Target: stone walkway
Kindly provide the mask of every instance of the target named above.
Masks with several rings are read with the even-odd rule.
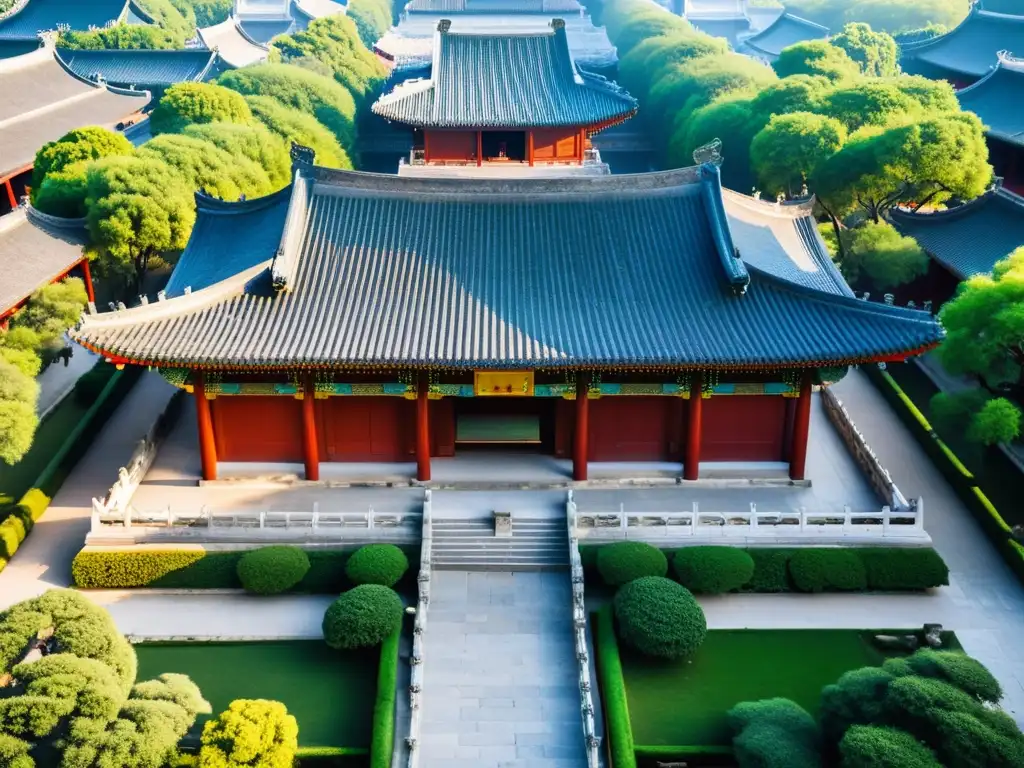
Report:
[[[522,573],[436,571],[432,576],[429,615],[424,651],[424,687],[421,766],[428,768],[580,768],[586,765],[583,741],[577,673],[572,637],[570,584],[566,572]]]

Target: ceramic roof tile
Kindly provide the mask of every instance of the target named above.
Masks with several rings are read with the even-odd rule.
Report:
[[[776,57],[786,48],[795,44],[812,40],[819,40],[827,38],[829,34],[828,28],[788,13],[783,13],[772,24],[762,31],[744,41],[744,46],[748,47],[755,53],[772,58]]]
[[[418,126],[452,128],[584,126],[623,120],[631,115],[636,109],[636,101],[616,85],[600,77],[580,72],[573,62],[564,28],[556,19],[554,29],[544,33],[503,34],[454,34],[446,30],[438,33],[434,46],[434,61],[430,80],[405,82],[373,104],[373,112],[390,120]]]
[[[1024,16],[1012,16],[984,11],[976,6],[963,22],[947,34],[921,42],[902,45],[902,59],[906,67],[913,70],[924,64],[923,74],[938,73],[956,79],[964,77],[977,78],[986,74],[998,64],[997,54],[1002,51],[1024,56]]]
[[[17,305],[39,287],[52,281],[82,260],[85,237],[84,223],[53,220],[22,208],[0,217],[0,276],[0,313]]]
[[[121,87],[138,86],[164,86],[181,82],[202,80],[215,63],[216,54],[206,50],[91,50],[58,49],[58,54],[69,69],[80,77],[91,79],[98,73],[109,84]]]
[[[21,56],[30,53],[38,48],[42,47],[42,41],[38,38],[6,38],[0,37],[0,60]]]
[[[28,0],[27,4],[19,11],[0,22],[0,37],[34,37],[41,31],[55,30],[61,25],[66,25],[73,30],[85,31],[93,27],[102,27],[121,18],[127,6],[127,0]]]
[[[974,275],[990,273],[996,263],[1024,244],[1024,199],[1004,189],[998,189],[959,207],[932,214],[916,214],[895,210],[892,215],[893,223],[901,233],[911,236],[937,260],[963,280]]]
[[[379,364],[509,368],[649,363],[705,366],[827,364],[899,355],[935,345],[942,329],[929,313],[870,303],[781,279],[752,265],[748,284],[740,285],[724,265],[736,255],[722,212],[718,171],[709,167],[651,174],[536,180],[420,179],[302,167],[303,185],[293,187],[287,234],[280,234],[279,252],[291,253],[290,276],[278,293],[271,286],[271,258],[204,290],[140,307],[86,318],[72,334],[82,343],[116,358],[159,364],[198,364],[219,367]],[[200,231],[188,246],[193,258],[221,259],[225,234]],[[249,226],[224,215],[217,221],[229,233]],[[272,237],[261,238],[261,253],[268,253]]]
[[[1001,54],[997,68],[973,85],[957,92],[957,96],[963,109],[975,112],[983,121],[989,135],[1012,144],[1024,145],[1024,110],[1020,109],[1024,101],[1024,61],[1013,59]]]

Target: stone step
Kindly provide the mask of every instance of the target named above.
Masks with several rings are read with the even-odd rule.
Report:
[[[513,539],[528,541],[559,540],[565,540],[568,535],[564,532],[536,531],[525,531],[513,529],[512,536],[497,537],[492,530],[456,530],[434,530],[431,535],[435,541],[442,540],[451,540],[469,538],[506,540]]]
[[[434,569],[440,571],[502,572],[547,572],[568,571],[568,563],[532,561],[499,561],[495,560],[479,561],[460,560],[451,562],[438,562],[433,565]]]

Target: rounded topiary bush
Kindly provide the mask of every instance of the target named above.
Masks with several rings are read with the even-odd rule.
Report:
[[[790,575],[797,590],[805,592],[844,591],[866,590],[867,583],[865,567],[863,562],[856,552],[846,549],[807,548],[795,551],[789,562]]]
[[[647,543],[626,541],[614,543],[600,547],[597,554],[597,569],[606,584],[617,587],[643,577],[665,577],[668,570],[668,562],[664,552]]]
[[[738,590],[750,581],[754,573],[755,564],[753,558],[744,550],[727,546],[697,546],[680,549],[676,552],[673,559],[673,568],[680,583],[694,593],[717,594]]]
[[[379,645],[385,639],[400,628],[403,614],[403,606],[400,598],[391,588],[380,585],[368,584],[358,586],[344,593],[330,605],[324,616],[322,628],[325,641],[330,647],[338,649],[349,649]]]
[[[345,572],[349,580],[355,585],[374,584],[392,587],[399,581],[408,569],[409,563],[405,553],[393,544],[371,544],[362,547],[353,553],[346,564]]]
[[[647,655],[665,658],[678,658],[694,652],[705,639],[707,628],[705,616],[697,601],[688,590],[672,580],[662,577],[650,576],[635,579],[618,590],[614,600],[614,611],[620,636],[627,645]]]
[[[263,595],[279,594],[297,585],[310,569],[310,561],[305,551],[295,546],[269,546],[246,552],[239,560],[237,566],[237,574],[242,585],[246,591]]]

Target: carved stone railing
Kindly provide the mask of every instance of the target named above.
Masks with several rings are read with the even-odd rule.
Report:
[[[897,511],[910,510],[914,508],[916,502],[907,500],[893,481],[889,472],[882,465],[877,456],[868,445],[863,435],[857,428],[850,415],[841,402],[826,386],[820,390],[822,404],[829,419],[843,440],[851,454],[866,476],[872,488],[878,495],[882,503]]]
[[[695,501],[690,511],[630,511],[621,506],[618,511],[606,512],[579,511],[573,504],[569,521],[577,538],[591,540],[682,538],[705,539],[762,539],[806,539],[818,544],[823,539],[841,540],[852,538],[900,539],[909,542],[928,543],[930,539],[923,526],[924,513],[923,499],[917,499],[909,510],[895,510],[885,507],[878,511],[854,512],[848,507],[841,512],[777,511],[759,511],[753,502],[748,512],[702,511]]]
[[[430,593],[432,546],[432,503],[431,492],[428,488],[425,492],[422,516],[422,535],[420,571],[417,578],[418,586],[418,597],[414,628],[409,695],[410,712],[409,731],[406,740],[408,751],[407,768],[418,768],[420,751],[420,734],[422,719],[422,700],[424,676],[424,649]]]
[[[589,648],[587,640],[587,616],[585,602],[584,575],[575,524],[577,516],[573,490],[568,490],[567,495],[567,530],[569,549],[572,596],[571,611],[572,609],[575,652],[578,669],[578,682],[581,701],[581,713],[588,768],[599,768],[599,754],[601,739],[596,730],[596,715],[594,705],[593,689],[590,672]]]

